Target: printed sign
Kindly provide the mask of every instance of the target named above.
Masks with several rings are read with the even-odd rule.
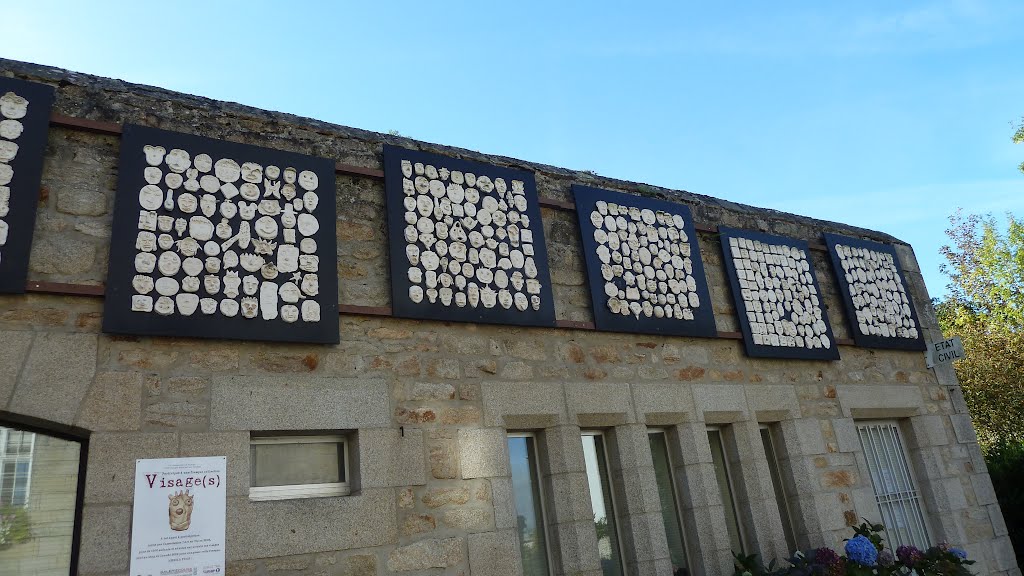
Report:
[[[930,344],[926,353],[926,363],[928,368],[932,368],[939,364],[942,364],[965,358],[965,354],[962,342],[959,337],[948,339]]]
[[[136,464],[130,571],[131,576],[189,576],[223,574],[225,569],[226,487],[226,457],[199,457],[195,458],[137,459]]]

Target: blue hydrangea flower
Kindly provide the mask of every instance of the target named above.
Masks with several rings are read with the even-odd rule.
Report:
[[[948,550],[960,559],[965,560],[967,559],[967,552],[960,548],[953,547]]]
[[[875,565],[878,558],[878,552],[874,545],[869,539],[862,535],[858,535],[846,542],[845,551],[848,558],[853,561],[864,566],[871,566]]]

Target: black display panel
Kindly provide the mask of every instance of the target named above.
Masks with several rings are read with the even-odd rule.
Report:
[[[334,162],[326,159],[127,124],[123,131],[104,314],[104,331],[117,333],[254,340],[337,343],[339,338]]]
[[[839,360],[839,353],[817,281],[807,242],[753,231],[719,227],[725,269],[730,285],[747,353],[751,357],[793,359]]]
[[[896,253],[892,246],[871,241],[826,233],[824,237],[842,295],[850,331],[856,344],[864,347],[925,351],[926,347],[920,322]]]
[[[596,327],[601,330],[635,333],[714,337],[717,332],[698,241],[689,207],[680,204],[573,184],[572,189],[580,228]]]
[[[546,249],[533,173],[386,145],[384,155],[393,314],[399,317],[530,326],[553,326],[555,320]]]
[[[50,116],[55,94],[53,86],[9,78],[0,78],[0,293],[23,293],[25,289],[37,206],[40,195],[40,180],[47,141]]]

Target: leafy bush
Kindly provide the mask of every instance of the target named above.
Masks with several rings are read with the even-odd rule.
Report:
[[[971,576],[968,567],[975,562],[967,559],[966,551],[942,543],[923,551],[911,546],[901,546],[894,552],[885,548],[882,538],[883,525],[866,523],[854,528],[855,535],[846,541],[843,557],[829,548],[820,548],[798,553],[788,560],[789,566],[777,568],[775,559],[767,566],[762,565],[756,555],[735,554],[735,567],[734,576],[908,576],[914,574],[921,576]]]
[[[23,507],[3,506],[0,509],[0,547],[5,547],[13,544],[25,542],[31,538],[31,533],[30,524],[27,512]]]
[[[999,443],[988,448],[985,457],[989,472],[1017,558],[1024,559],[1024,444],[1016,443]]]

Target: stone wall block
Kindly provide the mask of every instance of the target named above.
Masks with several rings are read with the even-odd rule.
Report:
[[[518,528],[517,513],[513,493],[512,482],[510,477],[502,477],[500,478],[492,478],[490,481],[494,515],[495,527],[499,530]],[[552,513],[548,512],[549,517]]]
[[[568,382],[563,385],[570,414],[577,416],[581,425],[593,425],[598,421],[600,416],[612,417],[605,422],[599,422],[604,426],[616,424],[624,419],[627,422],[636,422],[635,416],[633,412],[629,385],[618,383],[590,382]],[[579,415],[591,415],[591,422],[587,422]]]
[[[840,452],[847,452],[851,453],[860,451],[861,447],[859,438],[859,434],[857,430],[855,420],[851,418],[838,418],[831,421],[839,453]]]
[[[96,334],[60,333],[49,332],[36,335],[19,381],[9,405],[11,411],[65,424],[72,423],[95,375],[97,356],[97,338]]]
[[[0,341],[4,341],[4,346],[0,347],[0,406],[6,406],[14,389],[20,372],[28,354],[31,346],[34,332],[25,331],[12,331],[2,330],[0,334]]]
[[[372,489],[349,496],[254,502],[245,497],[229,497],[227,509],[227,559],[232,561],[373,547],[397,543],[398,532],[394,492],[390,489]]]
[[[174,433],[96,433],[91,436],[88,457],[85,496],[86,503],[128,503],[133,501],[136,459],[169,458],[178,456],[178,435]]]
[[[545,477],[547,490],[546,499],[549,506],[548,514],[552,520],[559,523],[587,519],[593,521],[593,512],[591,506],[589,483],[585,473],[577,472],[570,472]]]
[[[408,427],[402,431],[392,428],[366,428],[358,431],[357,440],[358,444],[359,480],[362,489],[424,484],[426,471],[423,443],[423,430]]]
[[[518,545],[518,534],[513,530],[473,534],[468,536],[469,565],[471,574],[475,576],[519,576],[522,572],[521,560]]]
[[[458,435],[459,452],[461,475],[465,479],[499,477],[509,475],[509,461],[505,431],[501,428],[479,428],[477,429],[460,429]]]
[[[807,419],[782,421],[779,426],[787,453],[791,455],[814,455],[823,454],[827,451],[820,423],[817,419],[811,418]]]
[[[142,374],[135,372],[103,372],[97,374],[90,390],[86,397],[76,423],[79,426],[89,430],[137,430],[140,425],[142,389]]]
[[[555,426],[544,430],[542,440],[544,448],[543,453],[546,457],[550,474],[557,474],[567,472],[585,472],[585,466],[582,441],[580,430],[577,426]]]
[[[957,441],[964,444],[977,442],[977,435],[970,418],[969,412],[961,414],[953,414],[949,415]]]
[[[218,376],[213,378],[211,427],[218,430],[298,430],[319,429],[323,430],[386,427],[391,425],[390,393],[386,382],[374,379],[317,377],[305,375],[295,375],[286,377],[266,376]]]
[[[518,383],[500,382],[481,382],[482,401],[484,408],[484,426],[506,426],[505,415],[545,417],[553,422],[565,419],[565,405],[564,396],[560,387],[545,383],[522,382]]]
[[[401,546],[392,551],[388,557],[386,565],[388,570],[392,572],[405,572],[452,567],[464,561],[464,543],[462,538],[453,537],[441,539],[425,539],[406,546]]]
[[[710,384],[693,386],[694,405],[699,417],[709,412],[722,413],[736,413],[742,419],[746,419],[746,413],[748,405],[743,386],[730,384]]]
[[[592,519],[557,524],[554,529],[555,537],[552,543],[552,551],[555,558],[556,574],[572,575],[590,572],[601,573],[600,559],[597,542],[596,529]]]
[[[132,507],[127,505],[115,506],[87,506],[83,509],[82,522],[82,536],[79,563],[79,573],[83,575],[112,572],[128,572],[130,557],[130,529],[132,518]]]
[[[919,448],[930,446],[944,446],[949,444],[950,440],[945,425],[946,417],[942,415],[932,414],[917,416],[907,419],[908,425],[904,428],[908,431],[907,443]]]
[[[667,384],[646,382],[632,385],[633,401],[636,407],[637,419],[646,423],[661,426],[678,424],[688,418],[692,418],[694,411],[693,399],[692,395],[687,389],[675,384]]]

